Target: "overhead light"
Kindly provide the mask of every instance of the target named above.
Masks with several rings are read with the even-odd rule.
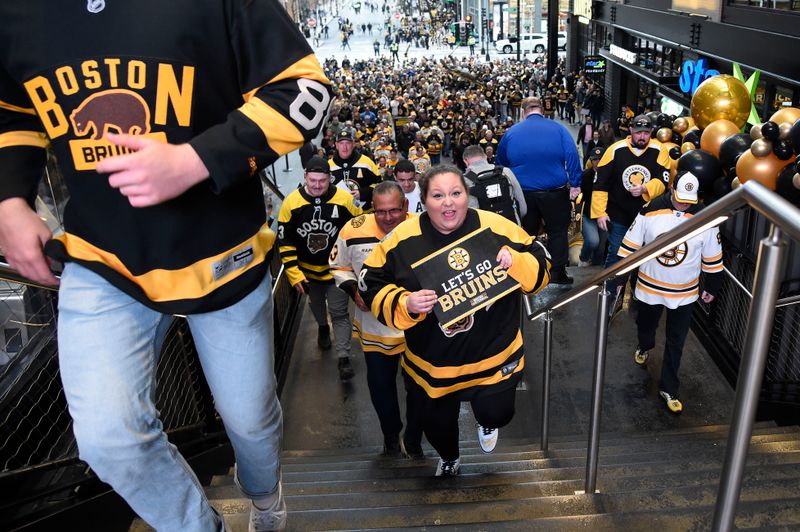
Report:
[[[590,23],[590,19],[587,18],[581,15],[582,16],[578,16],[578,22],[585,25],[589,25]]]
[[[555,310],[567,304],[568,303],[581,297],[584,295],[597,289],[599,287],[596,285],[591,285],[573,296],[553,307],[549,310]],[[544,311],[531,318],[531,322],[545,315],[548,311]]]
[[[727,220],[730,216],[720,216],[703,225],[697,229],[685,235],[677,240],[659,248],[647,254],[643,257],[616,273],[620,276],[633,270],[652,259],[660,255],[669,249],[671,249],[701,233],[707,229],[717,226]]]

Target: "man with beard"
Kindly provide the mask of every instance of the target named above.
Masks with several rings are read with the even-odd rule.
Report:
[[[329,162],[332,184],[351,193],[357,206],[369,205],[372,200],[372,190],[376,184],[380,182],[380,172],[375,162],[355,149],[353,134],[348,129],[344,129],[337,135],[335,144],[336,152]]]
[[[662,194],[669,182],[670,170],[670,160],[668,152],[660,142],[651,138],[653,124],[646,115],[639,115],[633,121],[630,128],[630,136],[611,145],[605,152],[598,165],[597,176],[592,196],[591,218],[596,219],[598,228],[608,232],[608,253],[604,267],[610,267],[620,259],[618,252],[624,236],[633,221],[646,202]],[[613,280],[607,285],[616,298],[610,312],[613,317],[622,309],[624,283],[618,284]]]

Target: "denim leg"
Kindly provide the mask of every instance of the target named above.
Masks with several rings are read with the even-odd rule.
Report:
[[[364,352],[367,369],[367,380],[371,401],[378,417],[385,442],[391,442],[397,439],[403,426],[400,411],[396,385],[397,371],[400,355],[389,355],[373,352]]]
[[[351,349],[352,327],[352,321],[349,311],[349,304],[350,298],[345,292],[332,283],[328,287],[326,293],[329,312],[333,326],[334,338],[334,345],[337,357],[349,357]]]
[[[595,220],[584,217],[581,224],[581,230],[583,238],[583,245],[580,253],[579,260],[582,262],[588,262],[594,255],[599,243],[599,229]]]
[[[617,263],[621,258],[617,254],[625,234],[626,234],[628,227],[622,224],[611,221],[607,239],[608,241],[608,252],[605,263],[605,267],[608,268]],[[614,278],[607,283],[607,286],[613,297],[618,283]]]
[[[268,272],[258,287],[244,298],[230,307],[209,313],[191,315],[187,317],[204,372],[214,398],[216,408],[222,418],[236,456],[237,483],[248,498],[258,498],[273,493],[280,478],[280,455],[282,435],[282,410],[278,400],[274,364],[273,309],[271,289],[271,277]]]
[[[110,484],[146,522],[158,530],[204,532],[218,531],[220,525],[219,518],[212,510],[196,477],[175,447],[168,442],[154,404],[156,363],[162,342],[172,318],[148,308],[117,289],[100,276],[74,263],[67,263],[62,274],[59,301],[58,335],[60,372],[81,458],[89,464],[101,480]]]

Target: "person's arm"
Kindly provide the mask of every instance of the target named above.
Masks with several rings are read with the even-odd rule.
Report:
[[[303,285],[307,282],[306,278],[300,269],[298,263],[298,255],[297,248],[294,242],[294,224],[292,218],[292,213],[289,201],[284,200],[279,211],[278,223],[277,242],[280,258],[284,265],[289,284],[294,287],[299,293],[304,293]],[[287,200],[291,199],[290,195]]]
[[[634,221],[628,229],[619,247],[618,254],[620,257],[624,258],[637,251],[646,244],[645,239],[647,221],[647,217],[640,212],[637,216]]]
[[[704,286],[704,295],[709,294],[711,298],[703,297],[703,300],[710,304],[721,287],[723,279],[723,254],[719,229],[715,227],[704,232],[704,236],[702,252],[701,271],[705,273]]]
[[[50,270],[50,264],[43,251],[43,246],[52,236],[51,231],[33,209],[39,181],[46,162],[46,151],[49,141],[28,97],[20,87],[4,70],[0,68],[0,118],[0,216],[0,247],[7,262],[22,275],[38,283],[57,286],[58,281]]]
[[[506,167],[504,171],[512,187],[520,218],[524,218],[527,213],[527,204],[524,197],[524,194],[518,181],[512,170]]]
[[[329,256],[330,271],[333,276],[336,286],[345,291],[355,302],[357,291],[357,277],[353,268],[353,260],[351,250],[347,243],[349,232],[352,226],[349,222],[339,231],[336,242],[333,247]]]
[[[550,279],[551,258],[545,247],[517,225],[501,217],[499,221],[492,220],[491,229],[501,240],[503,244],[501,249],[507,251],[511,257],[510,264],[507,268],[509,276],[520,283],[522,291],[529,294],[536,293],[547,285]],[[502,257],[498,254],[498,261]]]
[[[562,149],[564,154],[565,166],[568,180],[571,190],[571,200],[575,197],[580,190],[581,183],[582,169],[581,161],[576,147],[571,141],[567,130],[563,127],[562,132]]]
[[[387,255],[398,242],[396,235],[392,233],[384,241],[377,245],[365,262],[360,273],[358,284],[359,292],[364,302],[370,309],[372,313],[382,324],[401,330],[405,330],[424,320],[436,302],[436,293],[432,290],[421,290],[413,293],[396,283],[393,265],[387,261]]]
[[[602,230],[607,230],[607,225],[609,218],[606,211],[608,200],[608,193],[611,183],[613,167],[613,149],[609,148],[605,152],[598,164],[597,171],[597,177],[594,183],[593,187],[590,218],[598,220],[598,224]]]
[[[98,172],[111,174],[110,183],[131,199],[133,206],[154,205],[179,195],[192,186],[210,177],[210,185],[215,192],[221,192],[241,181],[253,178],[256,172],[316,136],[326,117],[331,100],[330,84],[308,44],[280,4],[273,2],[243,2],[235,4],[230,14],[230,43],[237,65],[238,84],[245,102],[237,109],[232,111],[225,122],[212,126],[182,145],[171,145],[127,135],[108,136],[112,143],[133,149],[134,153],[107,158],[97,165]]]

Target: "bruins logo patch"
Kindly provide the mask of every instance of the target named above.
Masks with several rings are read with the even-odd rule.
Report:
[[[440,328],[446,337],[452,337],[459,333],[466,332],[471,329],[474,323],[474,318],[472,314],[460,320],[446,328],[439,324]]]
[[[366,216],[362,214],[353,219],[350,223],[354,228],[358,228],[362,226],[366,220]]]

